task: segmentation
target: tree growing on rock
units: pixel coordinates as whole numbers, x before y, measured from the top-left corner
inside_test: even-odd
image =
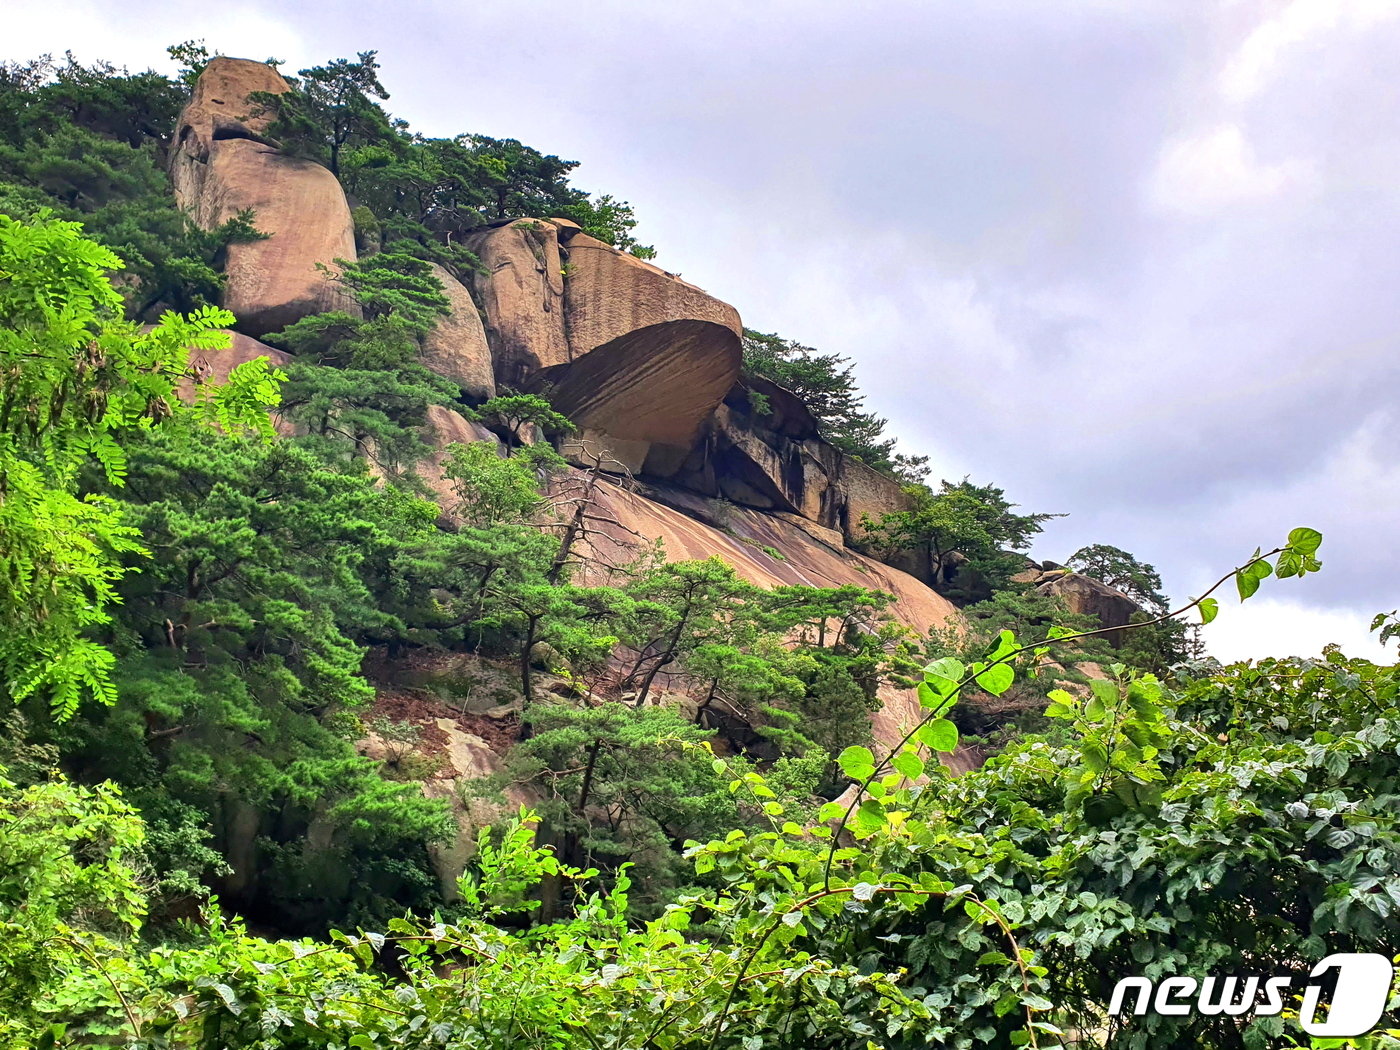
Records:
[[[905,489],[914,505],[908,510],[883,515],[878,520],[864,519],[865,534],[863,545],[886,560],[908,553],[918,558],[920,570],[939,590],[957,595],[960,586],[953,576],[954,556],[962,556],[991,592],[1005,588],[1011,576],[1025,565],[1023,553],[1047,521],[1061,515],[1042,513],[1018,514],[998,486],[974,484],[965,478],[956,484],[944,480],[937,492],[920,485]]]
[[[321,162],[339,177],[343,153],[350,147],[391,137],[396,134],[385,113],[374,100],[390,97],[378,78],[377,50],[358,53],[356,60],[336,59],[327,64],[300,70],[297,79],[290,80],[293,89],[285,93],[255,92],[249,99],[274,114],[267,132],[285,152],[304,155]]]
[[[927,457],[905,455],[895,452],[896,439],[883,437],[888,420],[864,409],[865,395],[858,391],[850,358],[823,352],[779,336],[745,329],[743,340],[744,369],[770,380],[797,395],[817,419],[823,436],[839,449],[908,483],[920,483],[927,474]]]

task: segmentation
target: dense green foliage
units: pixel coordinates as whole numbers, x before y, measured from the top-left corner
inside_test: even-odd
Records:
[[[69,717],[86,696],[113,703],[110,653],[87,638],[87,630],[107,623],[123,556],[142,553],[138,531],[123,520],[109,498],[79,492],[78,475],[88,463],[99,466],[109,486],[120,487],[129,467],[122,440],[194,417],[206,427],[216,421],[227,430],[271,430],[260,408],[276,399],[276,385],[263,360],[234,368],[228,385],[215,393],[202,384],[192,409],[174,397],[177,384],[188,377],[188,349],[226,345],[227,335],[214,329],[231,317],[211,307],[185,319],[169,313],[148,333],[121,318],[121,301],[103,272],[121,264],[111,253],[78,235],[76,224],[57,221],[42,210],[33,226],[0,215],[0,431],[0,572],[7,584],[0,606],[0,674],[13,698],[44,697],[58,716]]]
[[[965,478],[957,484],[944,480],[937,492],[923,485],[906,487],[910,509],[883,515],[879,520],[864,520],[866,547],[887,559],[902,555],[914,558],[917,572],[940,590],[966,601],[980,590],[988,593],[1006,589],[1012,575],[1026,567],[1024,553],[1045,522],[1059,515],[1042,513],[1017,514],[1001,489],[992,485],[976,485]],[[954,556],[962,556],[963,562],[953,562]]]
[[[1062,730],[1022,740],[980,769],[953,779],[928,760],[957,743],[946,713],[966,687],[1002,695],[1057,643],[1021,645],[1007,633],[974,665],[944,658],[925,667],[920,693],[927,717],[892,756],[849,746],[839,760],[857,791],[815,813],[792,808],[776,778],[716,757],[683,726],[657,738],[608,711],[543,727],[535,756],[596,741],[593,787],[559,782],[558,797],[568,805],[582,786],[612,810],[630,793],[652,806],[671,796],[688,811],[653,809],[646,818],[663,837],[677,818],[698,828],[750,810],[772,823],[690,843],[694,888],[641,923],[633,914],[626,874],[605,893],[592,888],[598,873],[536,844],[531,815],[486,835],[455,912],[445,923],[393,917],[372,933],[335,935],[324,944],[263,941],[211,910],[193,940],[148,948],[123,945],[144,906],[123,848],[76,850],[77,840],[99,831],[130,849],[141,845],[141,825],[114,800],[57,785],[22,792],[6,782],[6,813],[31,817],[5,837],[0,886],[20,885],[33,906],[14,913],[11,987],[31,992],[7,1023],[11,1046],[40,1034],[60,1046],[107,1032],[129,1045],[405,1046],[674,1047],[1060,1046],[1092,1030],[1107,1047],[1265,1047],[1310,1045],[1296,1030],[1296,999],[1278,1016],[1107,1017],[1104,1007],[1117,976],[1210,971],[1287,973],[1331,951],[1400,952],[1394,933],[1400,839],[1393,802],[1400,790],[1400,682],[1395,671],[1330,653],[1320,661],[1265,661],[1162,682],[1120,669],[1081,696],[1056,693],[1047,712]],[[633,746],[670,751],[676,790],[639,791],[623,758]],[[1316,568],[1316,532],[1296,529],[1269,570],[1285,576]],[[514,927],[541,906],[540,891],[565,906],[522,934]],[[1394,1033],[1311,1045],[1396,1046]],[[1261,579],[1253,559],[1234,574],[1245,592]]]
[[[82,221],[86,232],[126,261],[123,283],[128,317],[154,322],[165,309],[188,312],[217,303],[223,280],[216,266],[226,245],[259,237],[250,214],[239,215],[212,232],[199,229],[175,205],[164,170],[165,148],[184,98],[183,86],[153,72],[132,75],[105,65],[84,68],[70,57],[58,64],[46,57],[29,63],[0,65],[0,213],[31,219],[46,207],[62,219]]]

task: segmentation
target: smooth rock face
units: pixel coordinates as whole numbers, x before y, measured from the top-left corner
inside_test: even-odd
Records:
[[[491,352],[479,312],[467,289],[443,267],[433,263],[433,273],[443,285],[445,295],[449,299],[451,314],[440,317],[424,341],[422,364],[431,371],[458,384],[465,395],[484,401],[495,396],[496,390]]]
[[[317,264],[333,267],[335,259],[355,260],[353,226],[344,195],[335,177],[326,169],[310,161],[287,157],[251,140],[219,141],[211,160],[203,206],[212,212],[211,227],[229,218],[243,208],[253,208],[256,228],[270,235],[267,239],[228,246],[224,305],[237,316],[239,329],[257,337],[280,329],[311,314],[336,310],[358,315],[359,308]]]
[[[273,67],[260,62],[218,56],[209,61],[194,85],[191,98],[180,115],[171,151],[170,168],[177,199],[183,208],[197,214],[211,153],[217,140],[239,138],[262,141],[271,119],[270,115],[260,113],[257,105],[248,101],[248,96],[254,92],[285,93],[290,87]]]
[[[469,239],[490,273],[477,283],[486,311],[498,382],[543,392],[614,460],[635,471],[659,447],[658,454],[677,465],[683,462],[703,423],[735,383],[741,364],[741,324],[737,311],[690,284],[581,232],[573,222],[517,221]]]
[[[255,227],[270,236],[254,242],[228,246],[224,305],[238,316],[237,329],[257,338],[311,314],[339,309],[358,316],[358,307],[317,264],[333,267],[336,259],[355,259],[353,225],[344,194],[332,173],[314,162],[285,156],[263,138],[265,119],[250,115],[254,107],[247,100],[248,91],[286,91],[285,81],[264,63],[222,58],[213,60],[197,81],[193,98],[182,114],[170,164],[178,201],[204,229],[213,228],[245,209],[253,209]]]
[[[584,233],[566,233],[568,270],[565,291],[569,341],[575,359],[625,335],[667,321],[690,320],[708,321],[727,328],[737,337],[742,336],[742,325],[737,311],[699,288],[655,266],[620,251]],[[721,395],[727,391],[739,374],[735,370]]]
[[[537,370],[566,363],[572,358],[565,332],[563,261],[560,254],[557,227],[543,220],[522,219],[474,233],[463,241],[466,247],[476,253],[486,272],[476,276],[472,282],[485,314],[485,332],[493,355],[496,385],[517,388]]]
[[[554,406],[581,427],[628,441],[688,448],[702,424],[732,386],[742,355],[739,339],[729,328],[706,320],[682,319],[659,323],[629,331],[565,365],[543,370],[530,378],[528,387],[546,392]]]
[[[1103,627],[1115,629],[1104,637],[1116,647],[1122,643],[1125,632],[1120,629],[1130,622],[1131,615],[1142,610],[1129,596],[1096,580],[1082,574],[1057,570],[1042,574],[1036,588],[1040,593],[1061,598],[1073,614],[1095,616]]]

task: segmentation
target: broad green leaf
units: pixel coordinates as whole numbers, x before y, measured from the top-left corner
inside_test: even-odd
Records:
[[[1088,737],[1081,743],[1081,754],[1085,767],[1095,774],[1103,772],[1107,768],[1108,760],[1108,754],[1104,742],[1096,737]]]
[[[990,666],[977,677],[976,684],[988,693],[999,696],[1005,693],[1013,683],[1015,676],[1013,668],[1008,664],[1003,663]]]
[[[1202,621],[1202,624],[1209,624],[1218,616],[1219,606],[1218,600],[1212,597],[1208,597],[1201,600],[1198,606]]]
[[[817,819],[819,823],[825,823],[829,821],[838,819],[844,815],[846,807],[840,802],[832,801],[826,803],[821,806],[818,812]]]
[[[854,822],[855,830],[861,834],[872,834],[886,825],[886,813],[884,807],[876,800],[865,800],[854,813]]]
[[[842,771],[853,780],[864,781],[873,775],[875,771],[874,756],[870,749],[860,745],[853,745],[843,750],[838,758],[838,764]]]
[[[918,730],[916,737],[920,742],[935,752],[950,753],[956,750],[959,737],[956,725],[948,719],[940,718],[927,723]]]
[[[1322,534],[1316,530],[1305,527],[1298,527],[1290,531],[1288,538],[1288,546],[1304,554],[1311,555],[1316,553],[1322,541]]]
[[[909,780],[913,780],[923,775],[925,768],[924,761],[912,751],[904,750],[895,755],[891,761],[892,767]]]
[[[920,705],[925,708],[935,710],[941,707],[946,703],[946,699],[937,692],[925,680],[918,683],[917,689]]]
[[[1281,579],[1288,578],[1302,574],[1303,555],[1293,550],[1286,550],[1279,555],[1276,570],[1277,577]]]
[[[947,696],[965,676],[966,672],[965,666],[959,661],[951,657],[944,657],[931,663],[924,668],[925,679],[941,696]]]

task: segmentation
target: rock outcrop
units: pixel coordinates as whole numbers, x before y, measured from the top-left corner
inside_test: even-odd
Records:
[[[258,338],[310,314],[333,310],[357,313],[358,307],[318,265],[333,267],[336,259],[355,259],[353,224],[344,194],[334,174],[312,161],[283,155],[266,137],[268,118],[248,96],[256,92],[285,93],[289,86],[271,67],[259,62],[221,57],[213,59],[201,74],[178,125],[169,165],[178,203],[204,228],[211,229],[251,208],[255,228],[268,235],[265,239],[229,245],[224,270],[226,281],[224,305],[236,315],[238,330]]]
[[[898,481],[839,451],[820,437],[815,419],[795,395],[767,381],[747,377],[733,387],[721,405],[711,414],[686,458],[676,465],[654,455],[647,460],[645,472],[704,494],[762,510],[774,510],[796,514],[855,543],[863,533],[860,522],[866,514],[873,518],[905,508],[908,499]]]
[[[449,303],[450,314],[440,318],[424,340],[422,364],[431,371],[456,383],[465,396],[479,401],[495,397],[496,389],[492,357],[480,315],[468,290],[442,266],[433,264],[433,274],[442,284]]]
[[[464,246],[476,253],[484,270],[472,282],[485,316],[486,333],[493,358],[496,383],[504,387],[519,387],[527,377],[543,368],[567,363],[572,357],[565,332],[564,273],[556,225],[542,220],[518,219],[491,227],[466,237]]]
[[[170,156],[170,172],[177,200],[193,213],[202,198],[210,159],[217,141],[242,139],[272,144],[264,137],[272,118],[248,97],[255,93],[281,94],[289,90],[289,85],[274,68],[264,63],[219,56],[211,59],[196,81],[189,101],[180,114]]]
[[[743,327],[737,310],[690,283],[585,234],[572,225],[553,219],[554,237],[564,248],[564,323],[569,361],[544,368],[528,379],[530,388],[548,392],[554,406],[576,422],[589,438],[633,472],[642,469],[655,444],[659,458],[678,463],[696,439],[702,425],[733,386],[741,368]]]
[[[566,247],[568,268],[565,295],[569,343],[574,357],[580,357],[633,332],[670,321],[709,321],[732,332],[736,340],[743,335],[738,311],[677,276],[574,229],[560,228],[557,234]],[[738,376],[736,368],[724,386],[724,393]]]
[[[1122,643],[1125,632],[1120,629],[1129,623],[1133,614],[1142,611],[1139,605],[1127,595],[1097,580],[1079,573],[1057,569],[1043,572],[1036,578],[1035,589],[1040,593],[1062,599],[1073,614],[1095,616],[1103,627],[1113,629],[1103,637],[1116,647]]]
[[[719,557],[760,586],[857,584],[893,594],[892,615],[918,633],[956,621],[956,608],[919,580],[855,552],[861,521],[905,506],[900,484],[829,445],[802,399],[765,379],[741,378],[743,327],[737,310],[676,275],[617,250],[563,219],[510,219],[476,230],[459,241],[480,259],[481,270],[463,282],[436,266],[452,310],[423,341],[422,363],[457,386],[465,400],[486,400],[505,388],[540,391],[580,427],[563,452],[576,463],[638,478],[636,487],[600,481],[601,514],[617,528],[591,538],[598,559],[610,563],[658,538],[671,559]],[[324,269],[355,256],[355,233],[346,198],[333,174],[313,162],[284,155],[269,135],[270,120],[248,96],[288,91],[285,80],[263,63],[217,58],[205,69],[181,118],[169,165],[180,203],[204,228],[212,228],[249,208],[267,239],[228,248],[225,303],[238,318],[234,348],[207,364],[215,377],[255,355],[285,362],[287,358],[253,339],[316,312],[356,309]],[[423,470],[452,520],[451,489],[440,477],[443,449],[453,442],[492,440],[491,433],[448,407],[433,406],[428,417],[437,454]],[[916,694],[888,688],[874,720],[877,739],[891,743],[920,715]],[[441,726],[452,739],[452,767],[463,778],[490,767],[491,745]],[[461,838],[439,857],[445,885],[458,869],[470,843]]]

